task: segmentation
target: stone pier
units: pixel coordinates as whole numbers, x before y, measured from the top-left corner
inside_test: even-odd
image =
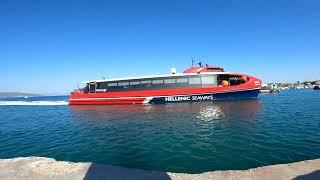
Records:
[[[40,157],[20,157],[22,158],[4,159],[0,159],[0,180],[29,179],[70,179],[74,180],[81,179],[99,179],[132,180],[130,179],[139,180],[147,179],[170,180],[168,179],[177,180],[191,180],[224,179],[237,180],[242,179],[249,180],[285,180],[289,179],[300,180],[320,180],[320,159],[302,161],[294,163],[274,165],[245,170],[233,170],[208,172],[197,174],[174,173],[166,172],[151,171],[135,169],[91,163],[77,163],[61,161],[56,161],[55,159]]]

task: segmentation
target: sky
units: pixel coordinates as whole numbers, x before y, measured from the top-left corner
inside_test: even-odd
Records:
[[[47,94],[67,94],[84,81],[98,79],[102,77],[111,78],[170,73],[170,69],[175,67],[179,73],[191,65],[191,57],[201,60],[206,64],[223,66],[226,71],[245,73],[261,78],[265,82],[290,82],[320,79],[320,1],[314,0],[162,0],[95,0],[0,0],[0,92],[14,91]]]

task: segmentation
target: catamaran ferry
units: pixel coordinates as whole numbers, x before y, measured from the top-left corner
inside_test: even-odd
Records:
[[[193,66],[187,69],[182,73],[176,73],[174,69],[171,74],[163,75],[148,76],[124,78],[86,81],[86,87],[82,89],[78,89],[71,93],[69,103],[71,105],[100,105],[123,104],[154,104],[180,102],[188,102],[211,101],[222,99],[234,99],[253,98],[257,97],[261,88],[261,80],[252,76],[236,73],[224,72],[223,67],[213,66],[201,66]]]

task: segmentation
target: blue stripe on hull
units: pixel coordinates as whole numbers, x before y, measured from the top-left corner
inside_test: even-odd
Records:
[[[259,89],[255,89],[253,90],[249,90],[232,92],[228,92],[211,94],[194,95],[182,96],[181,96],[159,97],[151,99],[148,103],[155,104],[173,103],[180,102],[195,102],[208,101],[227,100],[234,100],[252,98],[256,98],[258,95],[260,90]]]

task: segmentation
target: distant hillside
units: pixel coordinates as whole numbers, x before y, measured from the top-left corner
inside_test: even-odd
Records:
[[[29,96],[27,97],[38,96],[42,96],[39,94],[28,93],[14,92],[0,92],[0,98],[4,98],[15,97],[22,97]]]

